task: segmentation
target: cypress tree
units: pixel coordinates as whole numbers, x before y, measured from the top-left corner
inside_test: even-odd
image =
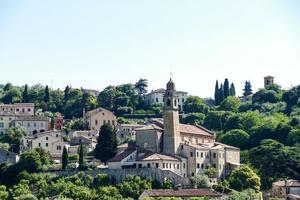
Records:
[[[234,83],[231,83],[230,88],[230,96],[235,96],[236,95]]]
[[[218,105],[220,104],[220,101],[219,88],[218,80],[216,80],[215,89],[214,97],[215,99],[215,104]]]
[[[44,96],[44,102],[46,102],[46,103],[50,101],[50,97],[48,85],[47,84],[45,89]]]
[[[224,99],[226,99],[229,95],[230,97],[230,92],[229,83],[228,79],[226,78],[224,82],[223,88],[224,94]]]
[[[68,152],[66,147],[64,146],[63,150],[62,159],[62,170],[66,170],[68,163],[69,158],[68,157]]]
[[[79,152],[79,167],[82,167],[84,163],[84,157],[83,146],[81,142]]]
[[[220,100],[220,104],[224,99],[224,90],[223,85],[222,83],[219,90],[219,94],[220,98],[219,96]]]
[[[69,86],[66,86],[64,92],[64,102],[66,103],[69,98],[70,88]]]
[[[103,162],[105,163],[111,158],[116,155],[117,151],[117,141],[116,134],[112,127],[110,125],[106,124],[104,124],[100,129],[98,138],[97,139],[97,143],[96,147],[94,151],[95,155],[95,158],[99,159]]]
[[[29,102],[28,91],[28,86],[26,83],[24,90],[22,94],[22,102],[24,103],[28,103]]]

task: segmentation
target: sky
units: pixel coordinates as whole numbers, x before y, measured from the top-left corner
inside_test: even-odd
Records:
[[[300,84],[300,1],[296,0],[208,0],[93,0],[52,0],[46,1],[34,0],[18,1],[0,0],[0,83],[10,82],[16,85],[33,85],[39,83],[56,88],[63,88],[68,84],[74,88],[78,87],[101,90],[107,86],[128,83],[134,83],[141,78],[148,78],[149,90],[165,87],[171,73],[177,89],[203,97],[213,97],[216,79],[222,82],[227,78],[235,84],[237,94],[241,94],[245,81],[250,79],[254,90],[263,87],[263,77],[267,75],[275,76],[275,82],[285,88]]]

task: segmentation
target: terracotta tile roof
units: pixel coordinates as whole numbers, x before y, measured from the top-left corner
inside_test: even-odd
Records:
[[[222,195],[221,194],[208,189],[181,189],[177,190],[167,189],[157,189],[155,190],[148,190],[144,191],[145,194],[150,197],[205,197],[222,197]]]
[[[181,124],[180,125],[180,132],[183,133],[193,134],[202,135],[209,136],[213,136],[211,131],[208,130],[202,127],[201,128],[193,125]]]
[[[140,128],[136,129],[136,131],[141,130],[158,130],[162,131],[164,130],[160,127],[154,124],[150,124],[145,126],[144,126]]]
[[[15,121],[49,121],[49,118],[48,117],[36,116],[21,116],[23,117],[19,117],[14,120]]]
[[[137,161],[148,161],[161,160],[176,161],[180,161],[180,159],[176,157],[169,155],[156,153],[150,152],[146,153],[144,155],[137,159]]]
[[[196,125],[180,124],[180,133],[183,134],[189,134],[202,135],[212,137],[214,136],[214,133],[211,131],[199,125],[195,126]],[[164,124],[163,120],[155,119],[154,118],[153,123],[161,128],[163,128]]]
[[[110,162],[119,162],[126,158],[127,157],[135,151],[137,150],[134,149],[127,149],[123,151],[116,155],[112,158],[109,160],[107,161]]]

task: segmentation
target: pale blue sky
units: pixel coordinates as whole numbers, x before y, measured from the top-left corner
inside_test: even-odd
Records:
[[[88,1],[64,0],[50,0],[46,1],[34,0],[18,1],[0,0],[0,70],[1,78],[0,83],[11,82],[19,85],[41,83],[63,88],[68,84],[77,87],[91,88],[100,90],[107,86],[136,81],[141,77],[149,79],[149,89],[164,87],[169,78],[171,72],[179,90],[185,90],[192,94],[204,97],[213,96],[215,79],[223,80],[227,77],[235,83],[239,94],[246,79],[251,80],[255,89],[263,86],[263,76],[272,75],[276,77],[275,81],[285,87],[300,84],[300,1],[296,0],[225,0],[126,0]]]

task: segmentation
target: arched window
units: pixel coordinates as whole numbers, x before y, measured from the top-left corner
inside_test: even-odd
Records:
[[[177,106],[177,100],[175,98],[174,103],[174,105]]]
[[[170,106],[171,104],[171,100],[169,99],[167,99],[167,106]]]

